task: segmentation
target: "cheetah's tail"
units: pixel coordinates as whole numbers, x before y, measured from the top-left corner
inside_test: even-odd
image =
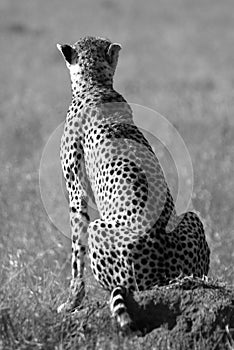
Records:
[[[130,327],[132,323],[132,321],[128,313],[124,298],[126,292],[125,288],[121,286],[116,286],[113,290],[111,294],[110,301],[110,307],[113,317],[116,317],[117,321],[122,329]]]

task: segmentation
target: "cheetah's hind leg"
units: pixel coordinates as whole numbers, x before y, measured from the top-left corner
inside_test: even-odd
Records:
[[[133,323],[128,313],[126,304],[125,303],[125,298],[126,292],[125,288],[121,286],[117,286],[112,290],[110,300],[110,309],[113,317],[115,317],[122,330],[127,331],[131,330]]]

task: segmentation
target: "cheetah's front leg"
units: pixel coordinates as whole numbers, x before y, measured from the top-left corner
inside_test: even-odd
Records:
[[[72,308],[74,308],[80,304],[85,294],[84,274],[84,270],[85,264],[84,259],[86,254],[87,234],[87,229],[90,220],[87,211],[87,203],[88,199],[86,195],[82,194],[79,199],[79,201],[74,203],[70,202],[70,219],[72,235],[72,277],[71,286]]]
[[[70,220],[71,228],[72,250],[72,261],[71,265],[72,271],[72,278],[70,288],[70,294],[68,299],[66,303],[61,305],[58,309],[58,312],[65,311],[71,311],[75,309],[81,302],[85,294],[84,271],[85,264],[84,260],[86,253],[87,228],[89,223],[89,217],[87,211],[87,198],[83,195],[78,202],[70,202]]]
[[[87,234],[87,229],[90,221],[87,209],[87,204],[88,200],[87,189],[86,176],[83,163],[79,162],[79,167],[80,171],[78,175],[75,175],[75,165],[71,164],[68,172],[64,174],[66,178],[66,185],[69,195],[70,222],[72,246],[72,279],[70,287],[70,294],[68,300],[58,308],[58,312],[65,311],[72,311],[80,304],[85,294],[84,271],[84,265],[85,267],[84,259],[86,254]]]

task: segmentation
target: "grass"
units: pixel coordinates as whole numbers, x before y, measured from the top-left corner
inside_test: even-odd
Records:
[[[63,121],[70,98],[69,78],[60,55],[56,50],[56,43],[73,42],[82,36],[90,34],[104,36],[122,44],[115,86],[130,102],[141,104],[160,112],[177,128],[184,140],[191,156],[194,172],[193,207],[200,212],[206,225],[206,233],[212,252],[210,274],[233,285],[234,239],[233,193],[234,181],[234,148],[233,97],[234,75],[233,67],[234,5],[231,0],[199,0],[195,2],[183,0],[164,0],[144,2],[129,0],[67,1],[23,0],[19,2],[0,0],[1,27],[1,57],[0,74],[2,87],[0,91],[0,158],[1,162],[0,185],[0,317],[0,334],[6,334],[8,339],[0,337],[0,349],[63,349],[62,321],[55,311],[57,306],[65,298],[70,276],[69,263],[70,242],[50,222],[41,201],[38,174],[41,155],[45,144],[53,130]],[[101,292],[88,272],[89,295],[96,300]],[[112,344],[115,349],[121,341],[116,334]],[[99,347],[89,336],[90,348]]]

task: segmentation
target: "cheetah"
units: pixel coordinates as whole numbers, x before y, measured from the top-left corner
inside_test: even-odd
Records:
[[[206,241],[202,222],[194,212],[187,212],[177,217],[173,200],[162,169],[152,148],[142,133],[134,123],[132,110],[126,101],[113,87],[113,79],[121,46],[105,38],[85,37],[73,44],[57,45],[70,72],[72,92],[72,100],[68,110],[61,142],[60,154],[63,173],[69,200],[69,204],[72,250],[72,278],[69,298],[58,310],[72,311],[80,304],[85,294],[84,271],[84,261],[87,246],[92,271],[95,278],[105,290],[110,291],[110,309],[122,329],[132,324],[125,302],[126,293],[145,290],[157,285],[165,284],[182,273],[186,275],[202,276],[208,274],[210,250]],[[90,222],[88,211],[88,199],[95,201],[100,218]]]

